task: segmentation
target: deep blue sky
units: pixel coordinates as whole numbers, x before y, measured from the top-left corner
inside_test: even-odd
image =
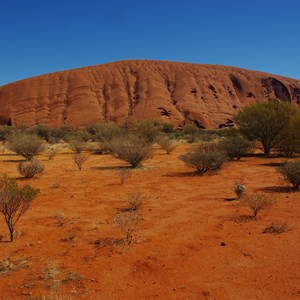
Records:
[[[37,75],[63,70],[127,59],[153,59],[199,63],[228,65],[267,72],[294,78],[300,79],[300,0],[295,0],[0,0],[0,85]]]

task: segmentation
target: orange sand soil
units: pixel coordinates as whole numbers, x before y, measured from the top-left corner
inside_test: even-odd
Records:
[[[73,161],[71,153],[65,149],[53,160],[48,160],[44,155],[40,157],[45,166],[44,174],[28,180],[17,179],[20,184],[28,183],[40,189],[40,193],[26,213],[16,225],[16,237],[13,243],[7,242],[7,228],[1,215],[0,234],[4,236],[0,245],[0,264],[5,261],[12,266],[11,271],[5,274],[0,269],[0,300],[37,299],[42,296],[57,295],[64,299],[226,299],[234,300],[249,299],[298,299],[300,295],[300,272],[299,227],[300,223],[299,192],[289,192],[284,188],[288,185],[281,180],[274,166],[285,160],[281,158],[244,158],[240,161],[228,162],[219,172],[200,176],[191,176],[191,169],[185,166],[177,157],[186,150],[187,145],[180,145],[169,156],[157,147],[153,158],[145,162],[142,168],[132,171],[132,176],[121,185],[115,168],[127,164],[108,155],[92,155],[80,172]],[[113,219],[119,209],[125,207],[127,197],[137,190],[146,196],[139,212],[141,220],[138,224],[130,246],[116,242],[124,236]],[[233,184],[241,179],[247,188],[247,193],[264,192],[278,202],[269,209],[259,213],[257,220],[250,218],[251,213],[249,209],[240,205],[239,201],[225,201],[225,198],[234,198]],[[15,167],[21,157],[8,153],[0,154],[0,172],[14,178],[20,178]],[[281,234],[262,234],[263,229],[272,222],[287,223],[290,230]]]

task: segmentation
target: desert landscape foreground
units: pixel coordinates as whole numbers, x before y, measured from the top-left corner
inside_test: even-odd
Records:
[[[299,252],[299,192],[292,192],[288,184],[281,179],[276,169],[277,164],[285,162],[287,158],[251,156],[225,163],[220,171],[196,176],[177,157],[188,149],[189,145],[179,143],[174,151],[167,155],[156,144],[153,157],[143,163],[141,168],[133,169],[131,177],[122,184],[115,170],[128,165],[110,155],[91,155],[80,172],[74,163],[71,151],[64,147],[52,161],[43,155],[38,156],[45,166],[44,174],[27,180],[21,179],[15,165],[23,158],[11,152],[0,153],[0,163],[1,173],[17,179],[20,185],[27,183],[36,188],[40,189],[40,193],[16,227],[16,237],[13,243],[8,242],[7,230],[2,215],[0,221],[0,233],[3,237],[0,243],[0,300],[30,299],[127,299],[228,299],[232,300],[249,299],[296,299],[300,297],[299,281],[300,277]],[[121,242],[124,235],[114,220],[116,213],[127,207],[126,199],[136,191],[145,196],[138,212],[140,219],[134,232],[131,245]],[[225,201],[234,198],[233,184],[240,180],[247,188],[247,193],[261,192],[276,200],[276,204],[258,213],[256,221],[251,215],[251,211],[237,200]],[[273,222],[288,225],[287,230],[280,234],[262,234],[263,230]]]

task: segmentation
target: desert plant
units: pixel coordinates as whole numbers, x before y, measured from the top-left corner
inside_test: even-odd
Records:
[[[127,211],[125,212],[119,212],[115,215],[114,220],[114,221],[125,235],[125,241],[126,241],[128,245],[130,245],[132,241],[134,231],[136,230],[137,225],[140,220],[140,218],[136,211]]]
[[[285,232],[289,230],[288,225],[287,223],[278,223],[272,222],[272,223],[265,227],[265,229],[261,232],[264,233],[268,233],[279,234]]]
[[[113,155],[117,158],[123,160],[127,162],[134,168],[139,167],[143,161],[150,158],[152,154],[152,149],[148,142],[136,136],[132,135],[128,135],[127,137],[113,139],[110,144]]]
[[[130,211],[134,211],[138,210],[141,206],[144,200],[144,195],[143,195],[139,192],[134,192],[127,197],[127,201],[128,205],[126,208],[126,210]]]
[[[267,197],[265,194],[259,193],[255,193],[250,195],[249,195],[242,198],[241,201],[242,204],[248,206],[251,210],[253,214],[253,215],[255,219],[259,211],[266,209],[273,205],[276,202],[271,198]]]
[[[91,154],[81,152],[79,153],[77,153],[73,155],[73,159],[79,170],[81,171],[82,169],[83,164],[89,159],[90,155]]]
[[[30,160],[44,151],[45,147],[43,140],[35,135],[23,134],[14,134],[8,137],[8,148],[19,155],[23,156],[26,160]]]
[[[235,157],[238,161],[244,155],[249,153],[251,149],[251,142],[242,136],[238,135],[234,136],[230,136],[223,138],[225,139],[220,140],[219,145],[220,147],[229,158],[232,161]]]
[[[161,124],[152,120],[144,119],[141,119],[134,121],[130,129],[131,133],[135,135],[139,138],[142,139],[149,144],[153,144],[161,133],[162,128]]]
[[[8,227],[10,234],[10,241],[12,242],[14,238],[14,232],[15,226],[18,221],[23,214],[28,210],[32,201],[37,195],[39,191],[26,184],[25,186],[19,187],[16,181],[7,177],[8,176],[4,176],[0,178],[0,211],[3,215],[6,223]]]
[[[85,150],[86,148],[86,142],[84,140],[77,138],[73,138],[75,139],[71,139],[68,143],[70,149],[76,153],[79,153]]]
[[[19,162],[17,168],[19,173],[25,178],[32,178],[34,175],[43,173],[44,170],[44,166],[40,161],[36,160],[31,160],[29,161],[23,161]]]
[[[262,145],[264,153],[267,155],[269,154],[271,149],[277,144],[280,133],[283,129],[288,123],[292,115],[293,115],[298,111],[288,103],[284,102],[276,101],[268,101],[270,102],[256,103],[252,105],[244,107],[241,111],[236,114],[234,118],[235,121],[239,126],[241,132],[250,139],[257,139]]]
[[[195,168],[197,174],[201,175],[208,171],[212,170],[216,170],[220,169],[223,164],[226,160],[226,158],[223,153],[217,152],[208,152],[200,151],[199,149],[195,149],[188,152],[179,156],[180,161],[181,160],[189,167]]]
[[[284,127],[279,136],[279,139],[278,150],[286,156],[289,157],[293,156],[294,153],[300,153],[300,113],[296,113],[298,114],[293,115],[289,121],[289,123]]]
[[[131,177],[132,173],[130,172],[132,171],[131,168],[119,168],[116,171],[116,173],[119,177],[121,185],[122,183],[123,185],[126,179]]]
[[[51,134],[51,130],[48,126],[39,124],[27,129],[26,131],[27,133],[36,135],[41,138],[47,141],[49,141],[50,136]]]
[[[236,195],[237,199],[239,199],[245,194],[246,190],[245,184],[244,186],[242,183],[238,182],[234,184],[234,191]]]
[[[58,154],[59,150],[57,147],[51,147],[50,149],[49,147],[46,153],[47,158],[48,156],[48,160],[51,160]]]
[[[198,127],[194,124],[186,124],[183,129],[183,132],[187,140],[187,142],[191,143],[195,142],[196,139],[198,134],[200,131]]]
[[[294,162],[288,162],[277,168],[277,169],[285,180],[292,184],[294,190],[297,190],[300,184],[300,161]]]
[[[163,136],[157,140],[157,144],[168,154],[172,152],[175,148],[176,147],[173,143],[168,137],[164,136]]]

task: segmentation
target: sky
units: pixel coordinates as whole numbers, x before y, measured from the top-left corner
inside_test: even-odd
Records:
[[[0,0],[0,86],[11,82],[30,77],[58,71],[130,59],[164,60],[204,64],[212,64],[232,66],[300,79],[300,0],[295,0]]]

